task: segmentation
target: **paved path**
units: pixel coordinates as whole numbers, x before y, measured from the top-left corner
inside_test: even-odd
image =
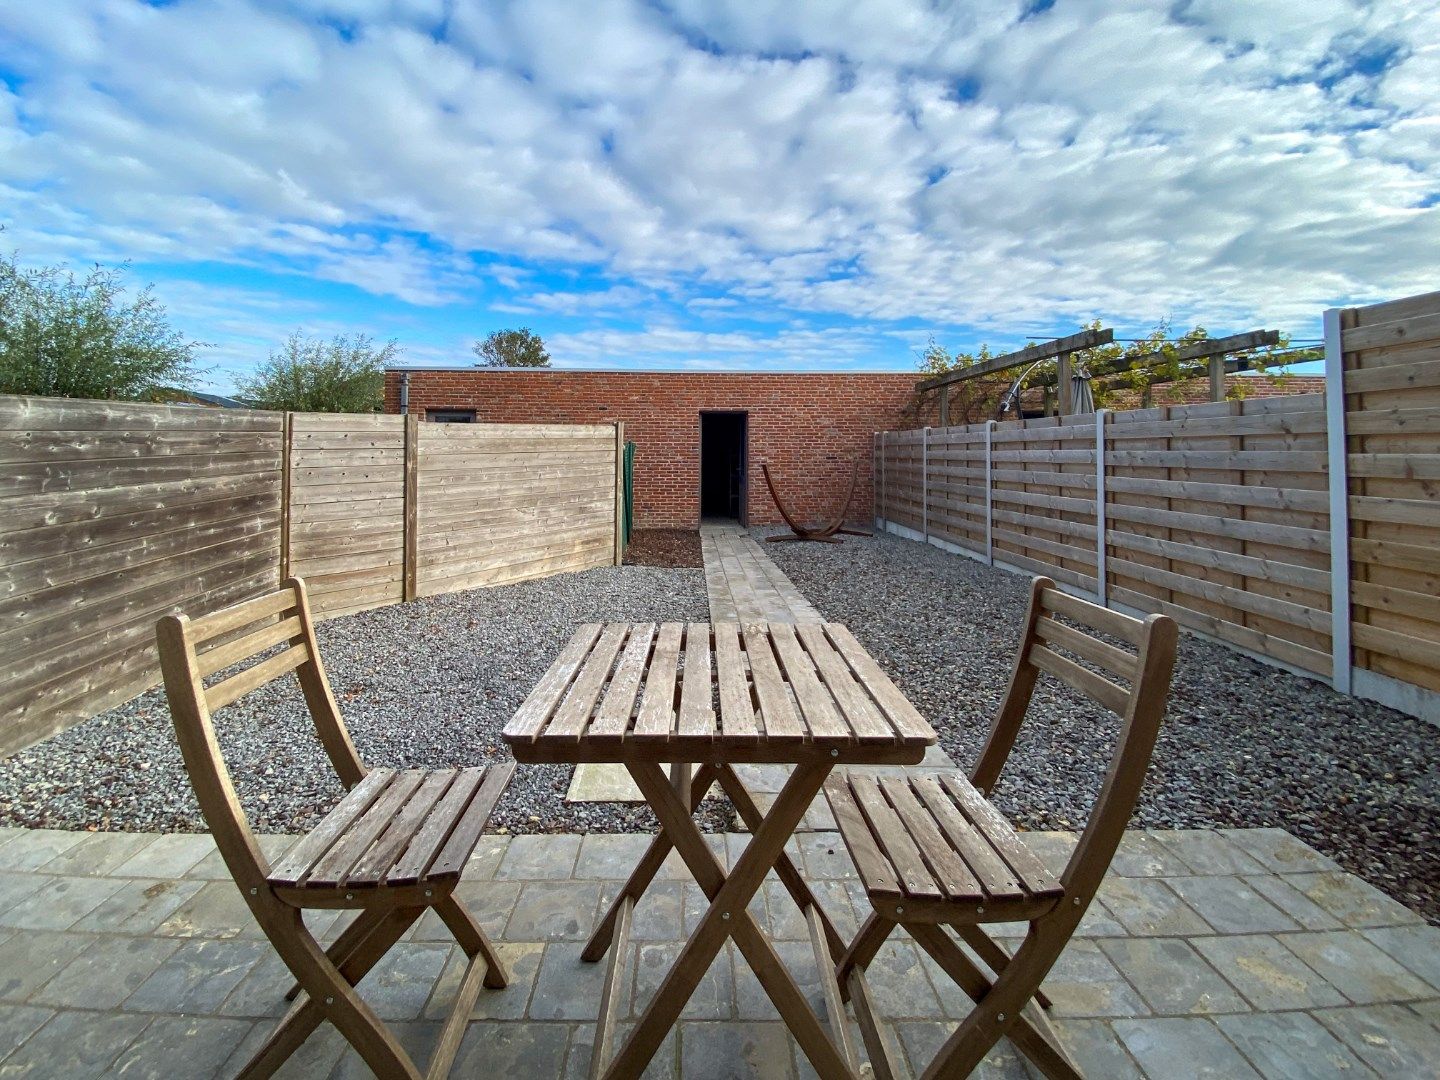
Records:
[[[1440,930],[1279,830],[1131,832],[1095,905],[1047,984],[1058,1028],[1087,1074],[1094,1077],[1421,1077],[1440,1072]],[[207,835],[167,835],[0,829],[0,1076],[67,1077],[109,1075],[201,1078],[233,1075],[283,1010],[288,978],[257,929]],[[453,1076],[584,1077],[605,967],[578,961],[580,945],[650,839],[646,835],[483,837],[458,893],[497,941],[516,973],[510,989],[481,992]],[[810,1073],[743,960],[726,947],[648,1076],[796,1078]],[[428,915],[360,988],[424,1061],[455,991],[463,959],[437,919]],[[871,985],[910,1066],[922,1065],[967,1006],[908,939],[889,943],[872,968]],[[646,1002],[705,906],[699,886],[673,861],[636,910],[629,1001]],[[798,860],[843,934],[853,934],[862,902],[846,852],[833,832],[797,836]],[[804,921],[774,880],[753,905],[757,918],[823,1011]],[[333,1030],[322,1026],[282,1074],[302,1080],[364,1074]],[[1013,1049],[1002,1043],[977,1076],[1027,1076]],[[1058,864],[1074,845],[1073,833],[1037,833],[1030,836],[1047,861]],[[735,834],[711,838],[722,862],[734,859],[748,838]],[[343,925],[335,913],[317,913],[327,939]],[[262,846],[273,859],[292,839],[264,836]]]
[[[737,526],[723,525],[701,525],[701,540],[712,621],[799,623],[824,621],[820,614],[764,552],[760,544]]]

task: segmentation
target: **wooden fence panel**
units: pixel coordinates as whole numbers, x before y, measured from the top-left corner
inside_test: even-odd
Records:
[[[986,531],[985,460],[985,432],[983,426],[940,428],[931,430],[926,453],[928,465],[928,505],[927,520],[929,536],[981,553],[985,550]]]
[[[618,427],[418,424],[415,417],[276,413],[0,396],[0,691],[0,757],[129,699],[158,681],[153,624],[162,613],[206,611],[264,593],[288,575],[306,578],[317,613],[327,618],[426,595],[611,564],[617,560]]]
[[[0,604],[0,757],[139,694],[159,680],[153,626],[159,615],[174,611],[194,612],[244,599],[276,587],[280,562],[283,414],[171,406],[0,396]]]
[[[615,550],[617,443],[614,425],[420,424],[419,430],[416,590],[422,596],[522,580],[613,563]]]
[[[992,531],[995,558],[1028,571],[1049,572],[1057,579],[1094,593],[1097,588],[1097,539],[1094,501],[1096,464],[1094,415],[1001,422],[995,426],[991,437]]]
[[[1329,675],[1329,591],[1323,396],[1299,395],[1286,398],[1210,403],[1115,415],[1107,458],[1124,477],[1106,484],[1123,506],[1109,506],[1113,598],[1138,609],[1166,611],[1190,627],[1251,651],[1318,675]],[[1138,463],[1163,462],[1152,469]]]
[[[1341,313],[1341,350],[1344,369],[1350,523],[1351,624],[1357,692],[1370,685],[1386,700],[1384,683],[1362,682],[1361,671],[1416,687],[1433,694],[1440,692],[1440,292]]]
[[[290,416],[289,425],[286,575],[305,578],[317,615],[328,618],[404,600],[405,510],[405,418],[401,416],[339,415],[295,413]]]

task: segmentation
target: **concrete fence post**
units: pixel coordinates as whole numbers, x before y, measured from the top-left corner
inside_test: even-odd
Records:
[[[928,468],[928,442],[930,429],[927,425],[922,431],[922,458],[921,483],[922,505],[922,534],[924,542],[928,544],[929,538],[928,521],[929,499]]]
[[[1096,439],[1096,509],[1095,516],[1097,535],[1097,596],[1099,604],[1108,605],[1107,568],[1106,463],[1106,423],[1109,411],[1102,408],[1095,411]]]
[[[879,436],[880,446],[880,460],[881,478],[880,501],[879,509],[880,523],[879,527],[884,531],[888,531],[888,432],[881,432]]]
[[[1323,314],[1330,532],[1331,587],[1332,685],[1339,692],[1350,694],[1352,676],[1350,569],[1349,540],[1348,468],[1341,309],[1327,309]]]
[[[986,559],[988,564],[993,565],[994,561],[993,529],[992,458],[993,433],[998,425],[995,420],[986,421],[984,442],[985,454],[985,535]]]

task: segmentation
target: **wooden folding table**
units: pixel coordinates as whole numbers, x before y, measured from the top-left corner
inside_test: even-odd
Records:
[[[661,829],[582,954],[590,962],[612,953],[595,1034],[593,1076],[614,1079],[640,1076],[727,939],[733,939],[819,1075],[827,1077],[859,1075],[834,971],[846,947],[783,848],[835,766],[917,764],[936,737],[932,729],[842,624],[589,624],[581,627],[504,730],[504,736],[520,763],[619,763],[625,765],[660,821]],[[631,914],[673,846],[710,900],[710,906],[624,1045],[612,1055]],[[830,1037],[768,939],[746,909],[772,868],[809,921],[834,1036]],[[727,875],[691,816],[715,783],[729,796],[753,837]],[[761,813],[734,768],[745,763],[781,763],[796,766],[767,814]]]

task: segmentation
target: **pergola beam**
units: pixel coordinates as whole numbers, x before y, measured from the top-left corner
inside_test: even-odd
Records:
[[[1169,351],[1159,350],[1141,355],[1090,366],[1089,375],[1094,378],[1117,374],[1137,368],[1153,366],[1160,363],[1198,361],[1221,357],[1233,353],[1278,344],[1280,334],[1272,330],[1256,330],[1222,338],[1201,340]],[[1055,385],[1057,378],[1047,373],[1032,381],[1031,386]]]
[[[956,383],[990,375],[1019,366],[1110,343],[1114,335],[1113,329],[1088,330],[992,358],[975,365],[926,380],[917,385],[916,392],[924,392],[949,386]]]

